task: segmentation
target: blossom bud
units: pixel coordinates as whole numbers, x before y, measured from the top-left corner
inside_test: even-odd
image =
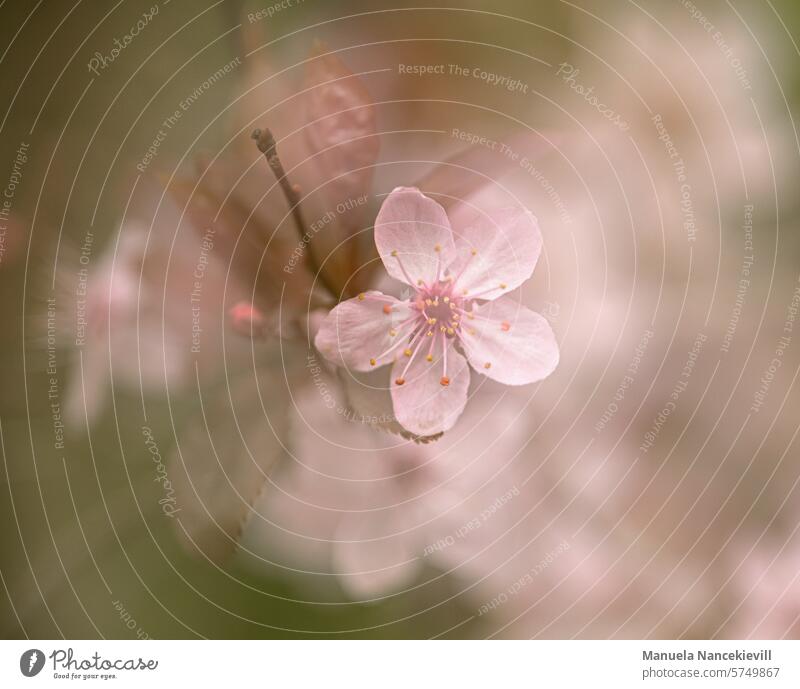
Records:
[[[251,303],[242,301],[235,304],[228,311],[229,322],[233,330],[240,335],[257,339],[265,339],[267,336],[267,320],[263,312]]]

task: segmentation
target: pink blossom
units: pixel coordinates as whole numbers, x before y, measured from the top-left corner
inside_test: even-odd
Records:
[[[516,208],[500,210],[454,232],[443,207],[416,189],[400,187],[392,192],[382,206],[375,224],[375,243],[388,274],[412,287],[414,294],[404,301],[377,291],[363,293],[336,306],[322,323],[314,343],[323,355],[336,364],[361,372],[392,363],[390,390],[395,416],[404,429],[420,436],[434,435],[452,428],[466,405],[470,380],[469,365],[478,372],[506,385],[524,385],[543,379],[555,369],[559,358],[558,346],[547,320],[506,295],[530,278],[542,248],[542,238],[534,215]]]

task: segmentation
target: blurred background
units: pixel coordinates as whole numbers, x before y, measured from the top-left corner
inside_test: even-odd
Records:
[[[0,623],[4,638],[485,638],[800,638],[800,390],[800,246],[797,191],[800,6],[794,0],[634,2],[391,3],[251,0],[39,3],[6,0],[0,8],[3,27],[0,198],[1,343]],[[396,185],[417,186],[445,205],[455,226],[465,209],[520,205],[537,215],[544,238],[543,257],[517,297],[550,320],[562,353],[557,371],[537,385],[506,389],[474,373],[467,409],[455,427],[435,442],[417,443],[386,422],[379,380],[355,381],[326,364],[310,343],[318,320],[336,301],[368,287],[394,290],[376,259],[370,230],[381,201]],[[297,185],[312,240],[302,249],[287,202],[250,133],[269,127],[288,176]]]

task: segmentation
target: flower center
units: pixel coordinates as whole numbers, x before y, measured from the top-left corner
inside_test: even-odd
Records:
[[[420,312],[420,318],[425,321],[431,326],[448,337],[453,337],[462,317],[464,305],[464,299],[452,295],[452,284],[448,281],[440,281],[432,286],[421,289],[418,293],[416,307]]]
[[[417,280],[417,292],[411,306],[417,313],[389,332],[391,338],[395,340],[385,352],[369,360],[372,366],[377,365],[379,359],[399,350],[408,360],[400,375],[394,381],[394,385],[401,386],[407,381],[405,377],[415,359],[420,355],[429,363],[434,362],[435,356],[440,354],[441,372],[440,384],[445,387],[450,384],[447,360],[448,349],[452,344],[452,340],[463,339],[460,332],[463,318],[474,319],[471,307],[471,300],[484,294],[468,294],[467,290],[456,289],[456,286],[467,267],[477,254],[477,250],[473,248],[457,276],[443,274],[441,256],[438,260],[437,274],[434,282],[429,285],[421,279]],[[409,284],[414,284],[396,249],[389,253],[398,263]],[[433,250],[440,255],[441,247],[437,244]],[[384,307],[384,313],[391,314],[391,307]],[[499,289],[506,289],[506,284],[500,284]],[[469,334],[474,334],[474,330],[468,328]],[[484,367],[488,368],[492,365],[487,362]],[[486,292],[494,292],[495,287]],[[358,295],[362,300],[365,295]]]

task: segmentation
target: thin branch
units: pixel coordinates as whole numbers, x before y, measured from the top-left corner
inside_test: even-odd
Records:
[[[338,300],[340,296],[339,292],[329,281],[324,271],[319,267],[307,236],[307,227],[302,214],[298,189],[291,184],[278,155],[274,137],[269,129],[255,129],[250,137],[255,140],[258,148],[264,155],[285,196],[291,211],[298,234],[306,249],[306,257],[313,274],[318,277],[321,284]]]

